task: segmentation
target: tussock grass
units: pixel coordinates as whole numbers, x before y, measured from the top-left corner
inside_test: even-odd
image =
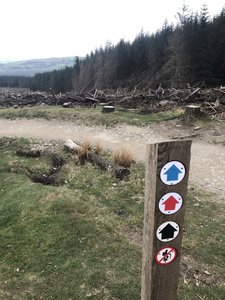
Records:
[[[112,159],[119,165],[124,167],[129,168],[134,160],[133,154],[132,154],[128,148],[121,147],[121,148],[114,150],[112,154]]]
[[[103,147],[99,141],[97,141],[94,149],[96,154],[99,155],[102,153],[103,149]]]
[[[88,151],[90,150],[91,146],[90,141],[86,140],[81,144],[81,148],[77,153],[77,155],[80,161],[83,161],[87,159]]]

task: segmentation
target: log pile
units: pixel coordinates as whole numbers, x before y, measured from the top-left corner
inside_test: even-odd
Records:
[[[212,110],[216,107],[216,111],[224,111],[225,105],[225,88],[221,87],[220,88],[206,89],[197,88],[195,89],[177,89],[171,88],[165,89],[163,94],[158,99],[157,90],[150,89],[145,93],[139,93],[132,97],[132,96],[125,95],[118,100],[118,104],[123,107],[130,108],[151,107],[167,108],[173,106],[184,106],[192,104],[200,105],[206,110]]]
[[[99,100],[91,97],[88,93],[84,94],[79,93],[69,92],[65,94],[55,94],[51,89],[48,94],[47,92],[33,92],[29,90],[23,89],[4,89],[0,88],[0,107],[5,107],[7,108],[11,107],[18,108],[26,106],[51,105],[53,106],[57,105],[61,106],[65,108],[69,108],[79,106],[85,106],[89,107],[94,106],[99,103]]]
[[[11,107],[18,108],[26,106],[49,105],[58,105],[67,108],[73,108],[79,106],[92,107],[96,107],[96,105],[109,106],[116,106],[125,109],[140,109],[143,111],[153,111],[167,110],[175,106],[199,105],[204,112],[211,115],[223,115],[225,111],[225,87],[221,87],[208,89],[199,87],[192,88],[189,86],[185,89],[180,89],[170,88],[164,89],[161,87],[162,92],[159,94],[159,89],[150,89],[137,91],[136,89],[132,90],[127,89],[102,91],[96,90],[90,92],[82,93],[70,92],[63,94],[62,93],[56,94],[52,91],[46,92],[34,92],[24,89],[17,90],[13,89],[0,89],[0,107]]]

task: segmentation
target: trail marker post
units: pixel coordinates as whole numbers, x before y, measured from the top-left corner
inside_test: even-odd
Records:
[[[191,141],[174,141],[147,145],[147,154],[146,171],[144,221],[143,244],[142,273],[142,279],[141,300],[175,300],[177,293],[180,260],[181,256],[181,247],[184,216],[186,201],[190,159]]]

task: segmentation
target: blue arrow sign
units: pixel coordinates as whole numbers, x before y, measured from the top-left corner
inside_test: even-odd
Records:
[[[179,174],[183,172],[179,170],[181,169],[178,169],[174,164],[163,174],[166,175],[167,175],[167,181],[174,181],[178,180]]]
[[[167,185],[172,185],[177,184],[182,181],[185,175],[185,167],[181,162],[177,161],[170,161],[163,166],[160,172],[160,178],[163,183]]]

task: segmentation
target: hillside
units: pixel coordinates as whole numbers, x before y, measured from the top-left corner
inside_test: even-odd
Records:
[[[1,63],[0,61],[0,75],[4,75],[23,76],[32,76],[38,73],[50,71],[57,69],[61,69],[65,67],[66,66],[71,66],[74,64],[75,58],[73,57],[64,57],[62,58],[52,58],[40,59],[36,59],[21,61],[10,62],[6,63]]]

